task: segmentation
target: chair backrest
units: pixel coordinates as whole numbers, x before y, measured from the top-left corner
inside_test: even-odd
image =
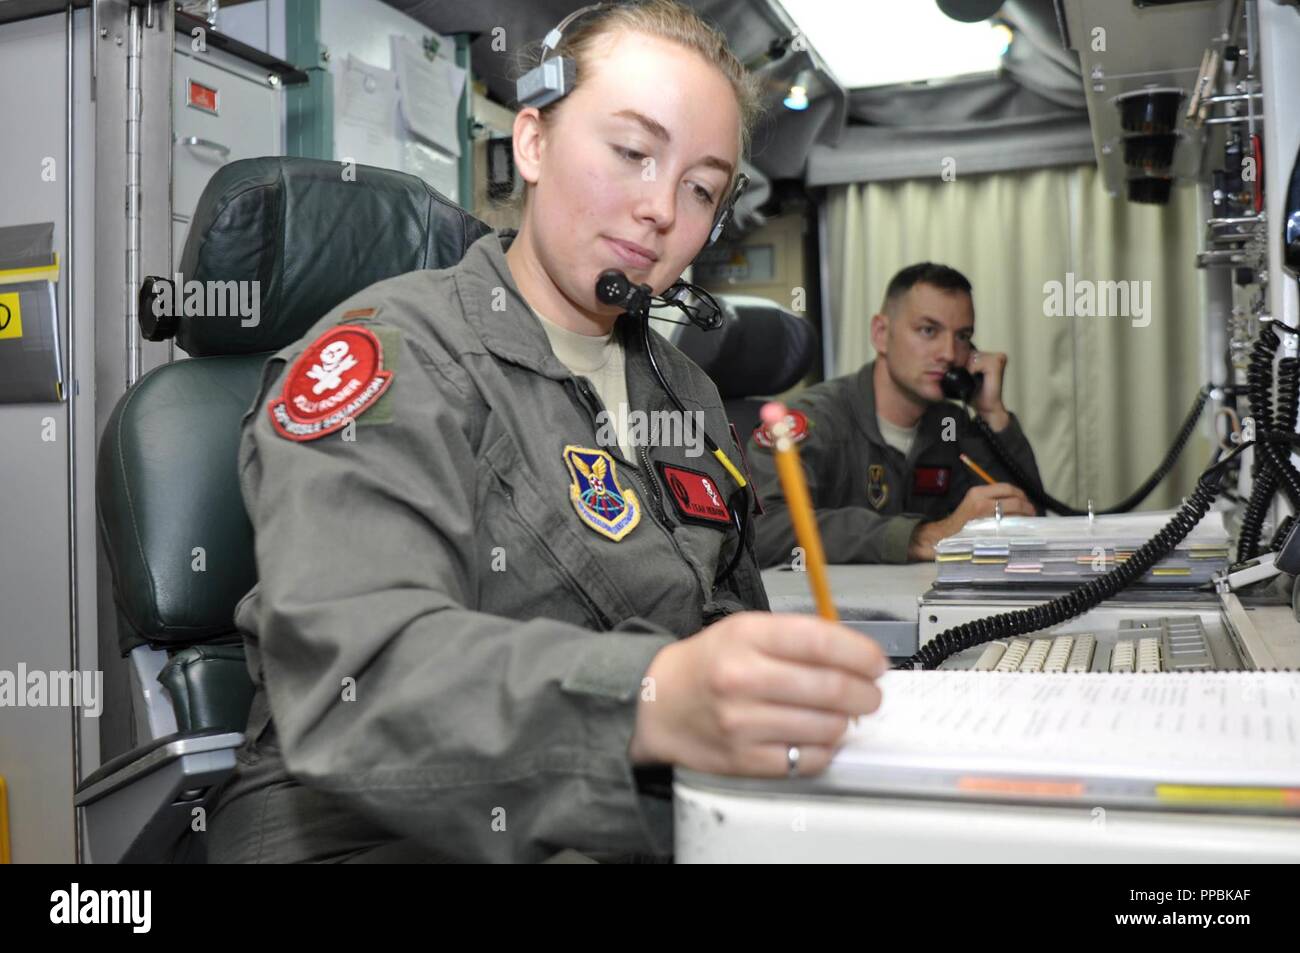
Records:
[[[758,424],[763,399],[788,390],[806,376],[815,358],[818,338],[811,322],[766,299],[739,295],[716,295],[724,314],[723,325],[716,331],[704,332],[693,326],[684,327],[675,344],[707,373],[717,386],[729,418],[736,427],[741,439],[745,440]]]
[[[231,163],[214,174],[199,201],[184,250],[180,272],[185,282],[258,282],[260,309],[256,325],[239,314],[184,314],[178,318],[175,340],[192,358],[161,366],[148,373],[119,400],[100,442],[97,475],[97,507],[101,535],[111,566],[122,654],[142,645],[171,649],[234,639],[233,608],[256,581],[252,531],[240,497],[236,459],[242,420],[258,392],[267,354],[296,341],[334,305],[377,281],[409,271],[451,267],[488,228],[414,176],[377,168],[344,166],[332,161],[270,156]]]

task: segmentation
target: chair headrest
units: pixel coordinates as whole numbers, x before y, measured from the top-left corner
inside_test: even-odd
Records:
[[[692,325],[684,327],[676,345],[711,377],[723,399],[777,394],[793,386],[807,374],[814,360],[817,336],[810,322],[766,299],[739,295],[716,295],[716,299],[723,309],[723,324],[717,331],[704,332]]]
[[[386,169],[295,157],[266,157],[235,161],[216,171],[199,199],[180,264],[184,282],[199,281],[206,303],[213,283],[259,281],[257,324],[226,303],[216,309],[220,314],[185,315],[179,307],[176,341],[191,357],[273,351],[296,341],[334,305],[377,281],[409,271],[450,267],[460,260],[470,245],[490,229],[415,176]],[[251,306],[251,284],[241,290]],[[181,288],[173,296],[183,301]],[[230,302],[228,289],[220,295]]]

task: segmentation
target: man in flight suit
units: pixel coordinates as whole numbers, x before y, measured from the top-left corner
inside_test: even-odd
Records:
[[[1003,481],[988,486],[958,459],[964,452],[1000,481],[1010,478],[961,407],[945,400],[939,381],[950,368],[965,368],[984,377],[969,403],[1038,488],[1042,488],[1033,452],[1015,416],[1001,403],[1006,354],[975,351],[972,342],[974,314],[970,282],[954,269],[926,262],[904,268],[889,283],[882,308],[872,319],[871,335],[878,357],[852,375],[828,381],[803,391],[789,401],[794,436],[803,462],[827,558],[830,563],[897,563],[934,558],[934,545],[975,518],[994,515],[998,503],[1004,515],[1037,513],[1022,489]],[[760,425],[749,442],[749,460],[766,512],[758,521],[757,553],[762,566],[790,563],[797,543],[770,452],[771,438]]]

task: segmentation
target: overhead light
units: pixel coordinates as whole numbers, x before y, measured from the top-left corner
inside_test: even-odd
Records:
[[[808,89],[813,81],[812,70],[804,69],[797,74],[783,102],[786,107],[792,110],[799,111],[806,110],[809,104]]]
[[[999,56],[1005,55],[1014,40],[1015,35],[1011,27],[1004,23],[993,24],[993,32],[1001,38],[1001,47]]]
[[[1010,32],[986,21],[974,23],[959,22],[944,14],[933,0],[910,0],[888,3],[877,0],[859,0],[851,5],[840,0],[778,0],[785,11],[840,85],[848,89],[925,81],[999,70]]]

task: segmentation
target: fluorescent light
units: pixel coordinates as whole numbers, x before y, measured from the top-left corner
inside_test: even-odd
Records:
[[[955,21],[943,14],[932,0],[853,0],[778,0],[841,85],[849,89],[945,78],[998,70],[1007,42],[1007,31],[999,30],[987,22],[969,24]]]

